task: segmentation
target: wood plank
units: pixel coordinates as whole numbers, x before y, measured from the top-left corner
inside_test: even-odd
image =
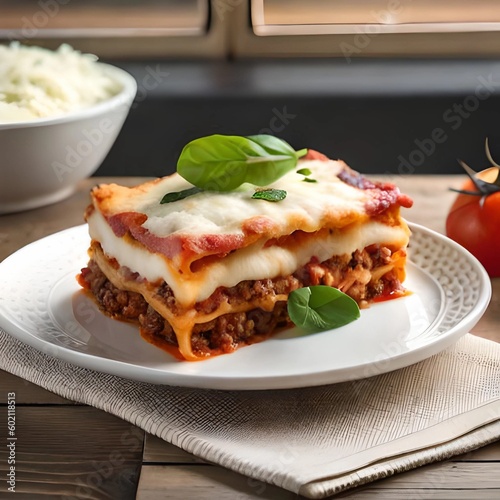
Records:
[[[454,462],[459,461],[499,461],[499,472],[500,470],[500,441],[499,441],[473,451],[454,457],[450,460]]]
[[[500,499],[500,477],[498,473],[500,467],[498,462],[474,463],[460,463],[444,462],[426,466],[402,473],[338,495],[336,498],[343,498],[370,499],[374,498],[399,500],[403,498],[434,499],[461,499],[465,500],[476,499]]]
[[[498,500],[500,497],[500,490],[496,489],[490,490],[478,488],[476,489],[469,489],[465,490],[457,489],[450,489],[442,490],[419,488],[421,489],[411,489],[407,490],[403,489],[383,489],[385,488],[360,490],[356,489],[351,492],[338,495],[332,498],[338,499],[343,498],[352,498],[358,500],[372,499],[389,500],[400,500],[404,499],[415,500],[474,500]]]
[[[2,370],[0,370],[0,404],[5,404],[7,393],[12,392],[16,393],[16,404],[50,404],[73,405],[78,403],[70,401],[25,380]]]
[[[469,498],[478,498],[470,492],[479,491],[496,491],[496,498],[500,498],[500,464],[496,462],[452,462],[448,461],[429,465],[398,474],[380,481],[375,482],[362,490],[365,494],[369,492],[381,489],[385,491],[396,490],[400,492],[400,498],[409,497],[414,498],[417,491],[423,490],[446,491],[464,490],[469,492]],[[449,492],[447,498],[455,498]]]
[[[91,407],[81,406],[58,406],[36,407],[16,406],[15,455],[16,494],[24,493],[30,498],[35,498],[34,494],[45,494],[48,498],[61,495],[73,498],[119,498],[125,500],[134,498],[142,460],[144,432],[132,425],[116,417]],[[3,444],[0,448],[0,476],[5,479],[8,470],[7,429],[7,408],[3,406],[0,410],[0,440]]]
[[[265,500],[299,500],[303,498],[289,491],[247,477],[217,466],[205,465],[190,465],[164,466],[148,465],[143,467],[138,487],[137,500],[156,500],[160,498],[167,498],[171,500],[184,500],[188,499],[205,500],[250,500],[254,499]]]
[[[139,487],[139,497],[147,500],[152,499],[162,490],[168,494],[168,498],[188,498],[182,496],[188,494],[199,495],[196,488],[205,489],[222,499],[231,497],[234,493],[232,484],[228,485],[221,481],[218,472],[214,472],[210,469],[196,469],[192,473],[182,472],[189,484],[189,493],[184,487],[173,485],[170,480],[166,486],[162,480],[168,476],[170,469],[159,472],[148,466],[144,466]],[[427,499],[458,499],[469,500],[473,498],[496,499],[500,497],[500,491],[496,488],[491,490],[449,489],[442,490],[433,488],[429,490],[423,488],[406,490],[402,488],[395,489],[385,487],[386,481],[379,483],[374,483],[364,490],[357,489],[345,494],[346,497],[391,499],[398,500],[405,497]],[[176,464],[183,463],[188,464],[203,463],[200,459],[154,436],[147,434],[145,443],[144,462],[153,462],[167,464]],[[497,461],[496,467],[500,467],[500,441],[482,448],[453,458],[450,462],[468,462]],[[450,463],[435,464],[437,474],[449,474]],[[239,498],[255,498],[249,485],[244,485],[247,491],[241,492]],[[288,498],[288,493],[278,490],[280,496],[273,490],[271,498]],[[417,478],[416,483],[422,486],[426,484],[427,475],[423,475],[421,480]],[[252,481],[251,485],[258,485],[264,491],[271,486]],[[487,471],[478,469],[478,477]],[[235,474],[228,470],[223,476]],[[421,472],[421,469],[416,469],[414,473]],[[206,498],[211,498],[208,492]],[[214,465],[213,469],[220,469]],[[261,494],[256,497],[263,498]]]
[[[496,499],[500,498],[500,479],[498,475],[499,463],[462,464],[441,463],[420,468],[372,483],[368,486],[347,491],[334,498],[375,498],[400,500],[402,498],[462,499],[470,500],[471,498]],[[278,487],[257,481],[217,466],[203,465],[155,466],[149,465],[143,467],[138,489],[137,500],[152,500],[161,497],[176,500],[195,498],[200,500],[259,499],[285,500],[293,498],[297,500],[305,498]]]
[[[206,462],[183,450],[153,435],[146,433],[145,437],[143,458],[143,462],[158,464],[195,464],[193,463],[201,464]]]

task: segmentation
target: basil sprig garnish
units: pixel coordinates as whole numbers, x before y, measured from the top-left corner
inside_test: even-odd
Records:
[[[297,164],[298,159],[307,153],[307,149],[296,151],[286,142],[276,137],[269,135],[238,136],[212,135],[194,140],[189,143],[183,148],[177,163],[177,171],[182,177],[195,186],[205,190],[216,191],[231,191],[246,183],[262,186],[269,185],[293,169]]]
[[[323,330],[336,328],[347,324],[359,318],[360,314],[359,308],[357,304],[352,298],[335,288],[323,285],[300,288],[291,292],[288,298],[287,308],[289,316],[293,323],[306,329],[311,330]]]
[[[303,180],[303,182],[316,183],[317,181],[316,179],[308,177],[308,176],[312,174],[312,171],[308,168],[302,168],[298,170],[297,169],[297,173],[302,175],[305,177],[301,180]]]
[[[281,201],[286,198],[287,193],[285,190],[269,188],[270,189],[264,189],[258,190],[252,195],[251,199],[259,199],[271,202]]]
[[[297,173],[306,176],[308,176],[312,174],[312,171],[308,168],[302,168],[297,170]]]
[[[160,202],[162,204],[169,203],[181,200],[192,195],[202,192],[203,190],[197,187],[192,187],[194,188],[189,188],[178,192],[174,192],[168,193],[164,196]]]

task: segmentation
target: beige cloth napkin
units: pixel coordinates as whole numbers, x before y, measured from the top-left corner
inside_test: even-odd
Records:
[[[19,342],[0,330],[0,367],[66,398],[97,407],[122,418],[204,459],[257,479],[271,483],[311,498],[322,498],[387,476],[475,449],[500,438],[500,345],[468,334],[451,348],[422,362],[397,371],[357,381],[304,389],[260,391],[211,391],[152,385],[133,381],[75,366],[43,354]]]

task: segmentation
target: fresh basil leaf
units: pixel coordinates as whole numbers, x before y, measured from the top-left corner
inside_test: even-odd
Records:
[[[262,146],[268,152],[273,154],[280,155],[287,151],[291,154],[295,155],[297,159],[307,154],[307,148],[297,151],[294,150],[287,142],[272,135],[262,134],[247,136],[247,138]]]
[[[288,314],[293,323],[310,330],[323,330],[336,328],[347,324],[359,318],[360,314],[359,308],[357,304],[352,298],[335,288],[322,285],[306,287],[291,292],[288,298]]]
[[[317,180],[313,178],[305,177],[303,180],[303,182],[315,183],[319,182]]]
[[[264,189],[256,191],[252,196],[252,199],[260,199],[272,202],[276,202],[281,201],[286,198],[287,192],[283,190],[270,188],[268,189]]]
[[[188,197],[199,193],[203,191],[203,190],[197,187],[192,187],[194,188],[189,188],[182,191],[168,193],[164,196],[160,202],[160,204],[164,204],[173,202],[181,200]]]
[[[308,176],[312,174],[312,171],[308,168],[302,168],[298,170],[297,169],[297,173],[305,176]]]
[[[182,151],[177,164],[177,173],[194,185],[205,190],[222,191],[232,191],[244,183],[249,183],[259,186],[264,186],[274,182],[296,166],[299,155],[307,154],[307,150],[296,151],[286,142],[273,136],[267,135],[259,135],[246,137],[236,136],[212,135],[194,140],[187,144]]]

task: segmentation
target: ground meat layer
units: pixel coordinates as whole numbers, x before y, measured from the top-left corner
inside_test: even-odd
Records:
[[[286,295],[300,287],[322,284],[339,288],[356,300],[361,308],[377,297],[401,291],[401,285],[395,272],[390,271],[375,281],[371,280],[373,269],[390,264],[391,252],[388,248],[373,245],[361,251],[356,251],[351,255],[336,256],[321,263],[313,259],[294,274],[286,277],[242,282],[231,288],[220,287],[207,299],[194,305],[198,312],[207,314],[216,310],[222,302],[237,305],[273,295]],[[222,315],[209,322],[195,325],[192,335],[192,351],[200,356],[232,352],[241,345],[253,343],[264,339],[278,328],[289,324],[285,301],[277,301],[273,310],[269,312],[259,308],[248,311]],[[138,321],[144,338],[160,347],[177,346],[177,340],[171,325],[149,305],[139,293],[117,289],[107,278],[95,261],[91,259],[87,267],[82,270],[79,282],[93,294],[102,310],[111,316],[117,318]],[[156,294],[173,313],[182,314],[182,310],[169,286],[164,282],[158,287]],[[130,272],[125,269],[124,274],[130,276]]]

